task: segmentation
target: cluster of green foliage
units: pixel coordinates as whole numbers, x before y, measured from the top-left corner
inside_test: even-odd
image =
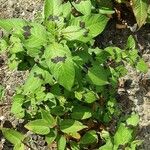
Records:
[[[137,23],[140,29],[146,22],[149,23],[150,23],[150,1],[148,0],[114,0],[119,3],[124,3],[128,5],[130,7],[131,7],[132,10],[136,19]]]
[[[98,1],[92,1],[88,0],[72,2],[63,2],[60,0],[45,0],[45,4],[43,18],[37,22],[31,22],[20,19],[0,19],[0,27],[4,29],[5,33],[3,39],[0,39],[0,49],[7,52],[9,57],[8,64],[10,69],[25,70],[30,70],[29,75],[24,85],[16,90],[13,100],[11,111],[17,118],[22,118],[29,122],[25,126],[25,128],[35,133],[45,137],[45,140],[49,145],[55,141],[57,142],[57,150],[63,150],[68,149],[75,150],[88,149],[111,150],[116,150],[122,147],[128,150],[135,150],[137,145],[142,142],[135,139],[135,130],[139,120],[138,115],[134,114],[122,117],[121,112],[117,105],[116,95],[118,84],[118,79],[127,74],[127,70],[124,65],[127,63],[141,71],[146,72],[148,68],[142,58],[138,54],[133,36],[129,36],[127,43],[124,49],[113,46],[102,49],[94,46],[94,38],[103,31],[109,19],[97,6]],[[4,135],[10,142],[14,144],[14,150],[24,150],[24,145],[26,141],[27,135],[19,132],[13,129],[1,128]],[[116,129],[116,133],[111,133],[107,129],[115,117],[120,117]]]

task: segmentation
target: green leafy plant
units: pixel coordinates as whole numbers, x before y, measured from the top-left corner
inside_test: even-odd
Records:
[[[101,150],[108,150],[106,149],[113,150],[123,149],[128,150],[136,150],[136,147],[140,145],[143,142],[139,140],[134,140],[133,136],[135,131],[133,128],[134,127],[136,127],[139,121],[139,119],[138,115],[134,114],[133,114],[124,122],[122,122],[119,124],[115,134],[113,137],[111,136],[110,135],[107,131],[104,130],[100,133],[102,138],[105,140],[105,144],[98,149]]]
[[[135,17],[138,25],[140,29],[144,24],[145,24],[148,17],[149,12],[149,8],[150,4],[148,0],[130,0],[130,2],[129,2],[126,0],[122,0],[118,2],[123,3],[125,3],[131,7],[133,11]]]
[[[114,136],[107,132],[107,138],[101,135],[102,131],[101,126],[107,127],[115,116],[121,116],[120,110],[118,109],[115,97],[118,85],[118,79],[127,73],[125,66],[127,63],[141,71],[146,72],[148,68],[144,61],[140,57],[136,48],[136,44],[132,36],[129,37],[126,46],[123,50],[114,46],[103,49],[94,46],[94,38],[103,31],[109,19],[104,13],[99,13],[93,3],[89,0],[74,2],[63,2],[60,0],[45,0],[44,17],[38,22],[30,22],[20,19],[0,19],[0,26],[6,33],[4,37],[0,41],[0,47],[2,51],[7,51],[9,57],[8,64],[10,69],[25,70],[29,70],[29,75],[24,85],[17,89],[16,93],[13,98],[13,102],[11,112],[18,118],[22,118],[28,122],[25,126],[25,128],[37,134],[44,136],[46,141],[49,145],[55,141],[57,142],[57,149],[62,150],[69,149],[76,150],[92,148],[108,150],[108,146],[113,150],[117,149],[121,145],[127,148],[136,147],[136,141],[134,141],[133,129],[128,128],[122,120],[118,123],[118,128]],[[18,149],[23,150],[25,142],[26,136],[12,129],[1,128],[4,135],[14,146],[14,149]],[[137,116],[135,115],[128,118],[126,122],[130,125],[137,126]],[[126,136],[120,141],[121,134],[126,131]]]

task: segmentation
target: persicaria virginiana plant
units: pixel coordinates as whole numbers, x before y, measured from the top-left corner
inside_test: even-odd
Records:
[[[99,2],[87,0],[70,1],[54,0],[45,0],[44,12],[42,18],[36,22],[19,19],[0,19],[0,26],[4,31],[4,35],[0,42],[0,46],[1,52],[7,52],[9,58],[8,65],[10,69],[22,70],[29,70],[29,74],[24,84],[16,90],[12,103],[11,112],[18,118],[22,118],[27,122],[24,127],[34,133],[43,136],[49,146],[55,141],[57,144],[57,150],[95,150],[117,150],[123,148],[127,150],[135,150],[136,146],[140,145],[141,141],[135,139],[135,130],[139,120],[138,115],[134,113],[128,116],[122,116],[121,111],[118,107],[116,97],[118,85],[118,79],[127,74],[126,63],[143,72],[147,72],[148,68],[142,58],[138,54],[133,36],[129,36],[127,43],[124,49],[113,46],[102,49],[94,46],[94,38],[102,32],[110,19],[106,13],[113,14],[114,10],[112,8],[106,9],[99,8]],[[1,127],[4,137],[14,145],[14,150],[24,150],[27,143],[27,134],[24,134],[14,129],[5,128]],[[120,118],[114,132],[111,132],[110,125],[115,118]]]

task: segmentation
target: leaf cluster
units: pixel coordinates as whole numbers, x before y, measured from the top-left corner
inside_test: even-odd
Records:
[[[71,150],[90,149],[99,149],[108,150],[108,146],[113,150],[117,149],[121,145],[129,149],[134,150],[138,142],[134,140],[133,129],[126,126],[125,122],[132,126],[136,126],[138,118],[135,114],[125,121],[118,124],[118,128],[114,136],[105,131],[107,135],[103,137],[102,132],[113,121],[114,117],[120,117],[121,113],[117,105],[117,101],[115,97],[118,85],[118,79],[127,73],[125,66],[127,63],[143,72],[147,71],[148,67],[138,54],[134,38],[130,36],[124,49],[113,46],[102,49],[94,46],[94,38],[102,32],[110,18],[104,13],[100,13],[96,6],[97,2],[88,0],[71,2],[64,2],[60,0],[45,0],[44,17],[38,22],[33,21],[31,22],[20,19],[0,19],[0,27],[3,28],[5,33],[3,39],[0,40],[0,49],[7,52],[9,57],[8,62],[10,69],[25,70],[29,70],[29,75],[24,85],[17,89],[13,99],[11,111],[17,118],[22,118],[29,122],[25,126],[25,128],[35,133],[45,137],[45,140],[49,145],[56,140],[58,150],[73,149]],[[27,137],[13,129],[2,128],[3,135],[14,145],[14,149],[20,150],[24,150],[24,141]],[[123,139],[122,135],[125,131],[126,136]],[[107,13],[113,13],[111,11]]]

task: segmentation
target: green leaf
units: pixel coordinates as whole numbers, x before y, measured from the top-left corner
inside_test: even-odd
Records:
[[[37,66],[34,66],[31,71],[24,85],[23,86],[23,90],[24,90],[23,94],[35,93],[34,92],[35,90],[41,86],[44,82],[42,79],[43,75],[42,77],[43,73],[43,70]]]
[[[96,94],[92,91],[89,91],[83,95],[84,101],[88,103],[92,103],[97,100]]]
[[[23,28],[22,27],[26,25],[26,21],[22,19],[13,18],[11,19],[0,19],[0,27],[7,31],[8,32],[9,32],[15,29],[16,30]]]
[[[62,10],[62,1],[60,0],[45,0],[44,13],[44,18],[47,19],[48,19],[49,16],[59,16],[61,14]]]
[[[148,0],[134,0],[133,1],[132,0],[133,4],[132,6],[133,10],[137,23],[140,29],[140,26],[141,28],[143,24],[145,24],[147,18],[148,6],[149,6],[148,2],[149,4]]]
[[[17,144],[21,144],[25,137],[24,135],[19,132],[15,130],[6,128],[3,128],[1,129],[4,136],[8,141],[15,145]]]
[[[61,136],[60,137],[57,142],[57,150],[65,150],[66,146],[66,139],[63,135]]]
[[[27,40],[24,41],[24,45],[28,51],[29,48],[29,50],[35,48],[41,48],[41,46],[45,46],[47,43],[47,33],[45,27],[40,24],[36,23],[32,23],[30,24],[31,28],[31,32],[30,30],[31,35],[29,36]]]
[[[51,116],[50,112],[42,109],[41,110],[42,119],[46,121],[44,122],[47,122],[52,129],[55,125],[56,127],[56,121],[52,115]]]
[[[75,120],[69,119],[65,119],[61,121],[60,124],[60,130],[65,133],[69,134],[70,133],[74,133],[79,131],[85,128],[86,128],[88,127],[84,125],[80,122]]]
[[[131,49],[135,49],[136,45],[135,41],[132,35],[131,35],[128,37],[126,49],[133,50]]]
[[[65,108],[62,106],[57,106],[51,109],[51,113],[57,116],[61,116],[65,114]]]
[[[128,125],[137,126],[139,122],[139,116],[136,114],[132,114],[126,121]]]
[[[53,129],[50,129],[50,133],[46,135],[45,134],[45,139],[48,144],[48,145],[52,144],[52,141],[53,143],[57,136],[57,132]]]
[[[23,118],[25,114],[25,111],[22,107],[22,106],[24,102],[25,98],[23,95],[15,95],[13,98],[13,103],[11,108],[11,112],[18,118]]]
[[[113,58],[116,62],[120,62],[122,59],[122,54],[121,56],[122,52],[121,54],[122,50],[120,48],[116,47],[106,47],[105,50],[109,53],[110,53],[112,60]]]
[[[85,145],[94,144],[92,143],[97,143],[98,141],[98,137],[96,133],[96,131],[92,130],[88,131],[88,132],[84,134],[79,143]]]
[[[107,72],[106,71],[103,67],[99,65],[98,67],[98,65],[94,65],[93,67],[88,70],[87,78],[94,84],[100,86],[102,86],[108,84],[107,76]]]
[[[20,52],[23,52],[24,51],[23,46],[21,43],[15,43],[11,46],[13,47],[9,47],[9,51],[12,55],[13,54]]]
[[[25,129],[26,128],[31,131],[37,134],[44,135],[48,134],[49,132],[50,134],[50,127],[49,123],[42,119],[36,119],[38,120],[31,121],[25,125]]]
[[[147,65],[143,59],[140,59],[138,63],[137,64],[136,68],[140,71],[144,73],[148,72],[148,63]]]
[[[23,94],[26,94],[33,93],[44,83],[49,83],[50,85],[53,84],[53,80],[51,75],[48,71],[43,69],[36,65],[35,65],[30,72],[30,73],[24,85],[23,86],[23,90],[24,90]]]
[[[71,5],[69,1],[68,2],[63,4],[62,6],[63,8],[62,7],[63,13],[63,17],[66,18],[71,15]]]
[[[80,12],[84,15],[90,15],[91,13],[92,6],[91,1],[92,0],[83,0],[85,1],[73,2],[72,1],[72,5],[76,8],[75,9]]]
[[[77,17],[71,20],[71,25],[81,26],[80,25],[82,24],[80,23],[85,23],[85,27],[86,31],[84,33],[83,37],[80,38],[80,41],[87,42],[91,40],[91,39],[95,37],[103,31],[109,19],[109,17],[108,19],[105,15],[97,14],[90,14],[92,15]]]
[[[74,84],[75,75],[74,62],[73,64],[71,53],[69,49],[66,45],[64,46],[60,44],[56,43],[52,44],[46,49],[45,54],[46,62],[52,74],[58,83],[68,90],[72,90],[71,89]]]
[[[123,145],[126,144],[132,140],[132,136],[133,130],[128,128],[129,127],[126,127],[124,123],[120,123],[120,124],[114,136],[114,144],[116,145],[116,149],[119,145]]]
[[[62,36],[66,39],[70,41],[74,40],[78,40],[82,35],[83,37],[83,35],[85,31],[85,29],[83,29],[78,26],[69,26],[65,28],[61,31]]]
[[[17,145],[16,143],[13,149],[14,150],[25,150],[25,147],[23,143],[18,143]]]
[[[72,111],[71,117],[74,119],[81,120],[90,118],[92,116],[92,112],[90,108],[83,106],[75,106]]]

